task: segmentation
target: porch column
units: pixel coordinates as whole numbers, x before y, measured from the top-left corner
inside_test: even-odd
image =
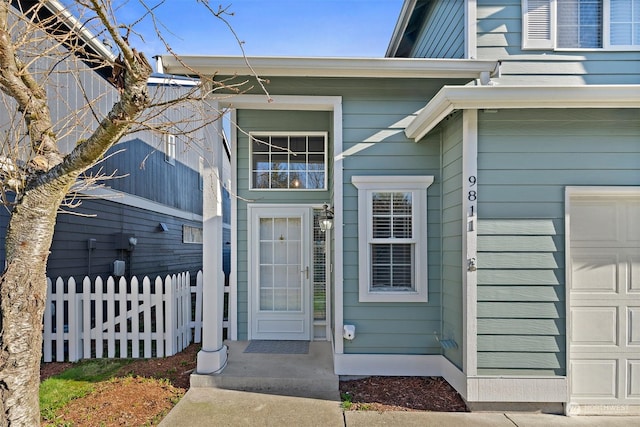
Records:
[[[210,374],[220,372],[227,364],[227,348],[223,343],[224,275],[222,265],[222,196],[221,185],[223,169],[224,154],[222,136],[222,120],[218,120],[208,126],[205,132],[206,140],[211,142],[211,146],[205,146],[204,152],[203,189],[203,314],[202,347],[197,356],[196,374]],[[211,103],[212,110],[217,111],[217,103]]]

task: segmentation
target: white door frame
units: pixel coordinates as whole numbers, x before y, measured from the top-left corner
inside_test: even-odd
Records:
[[[257,234],[259,230],[256,222],[259,214],[263,212],[271,215],[285,217],[302,217],[303,236],[302,241],[304,250],[302,258],[302,265],[308,269],[308,273],[301,271],[304,279],[302,301],[302,310],[304,315],[304,339],[313,340],[313,318],[312,303],[313,295],[311,283],[313,283],[312,250],[311,242],[313,219],[312,205],[300,204],[247,204],[247,220],[248,236],[247,241],[248,257],[247,274],[248,272],[247,292],[248,340],[255,339],[254,322],[256,318],[255,311],[259,305],[258,294],[255,287],[257,282],[258,266],[257,256],[259,255]],[[283,339],[292,339],[283,336]]]
[[[571,198],[579,196],[596,197],[600,196],[607,197],[640,197],[640,187],[604,186],[567,186],[565,189],[565,301],[565,332],[566,358],[565,362],[567,382],[567,401],[565,405],[565,415],[572,415],[571,403],[572,399],[571,380],[572,375],[571,368],[571,296],[572,280],[571,227]]]

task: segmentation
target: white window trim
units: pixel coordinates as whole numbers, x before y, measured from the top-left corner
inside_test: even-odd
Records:
[[[329,171],[328,158],[328,149],[329,141],[328,132],[316,131],[303,132],[305,131],[280,132],[264,131],[266,132],[255,131],[249,132],[249,191],[282,191],[293,192],[316,191],[327,191],[328,187],[328,175]],[[255,188],[253,182],[253,147],[252,140],[254,136],[263,136],[278,137],[285,136],[289,137],[302,136],[320,136],[324,137],[324,182],[322,188],[307,189],[279,188]]]
[[[427,189],[433,182],[434,176],[352,176],[352,183],[358,190],[358,235],[359,263],[359,302],[428,302],[427,225]],[[371,194],[378,191],[413,192],[413,230],[415,242],[414,253],[414,291],[372,291],[370,287],[371,275],[369,233],[372,222],[372,216],[370,206]]]
[[[567,51],[635,51],[640,50],[640,45],[611,45],[610,40],[610,0],[603,0],[602,35],[602,47],[598,48],[560,47],[557,46],[557,0],[522,0],[521,4],[522,10],[522,50],[542,50]],[[550,9],[550,20],[547,24],[549,28],[550,39],[530,39],[527,37],[530,17],[528,12],[529,4],[532,3],[544,2],[548,2]]]

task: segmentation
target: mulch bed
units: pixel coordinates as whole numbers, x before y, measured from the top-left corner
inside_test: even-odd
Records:
[[[350,399],[351,403],[350,410],[401,411],[427,411],[450,412],[468,412],[466,405],[457,391],[441,377],[389,377],[375,376],[361,379],[344,381],[340,381],[340,392],[343,399]]]

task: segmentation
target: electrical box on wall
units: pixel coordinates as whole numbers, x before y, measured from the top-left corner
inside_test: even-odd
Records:
[[[125,261],[121,260],[115,260],[113,263],[113,275],[116,276],[124,276],[125,274]]]
[[[134,250],[134,249],[137,244],[138,240],[134,234],[130,233],[120,233],[115,235],[115,250],[123,250],[130,251]]]

